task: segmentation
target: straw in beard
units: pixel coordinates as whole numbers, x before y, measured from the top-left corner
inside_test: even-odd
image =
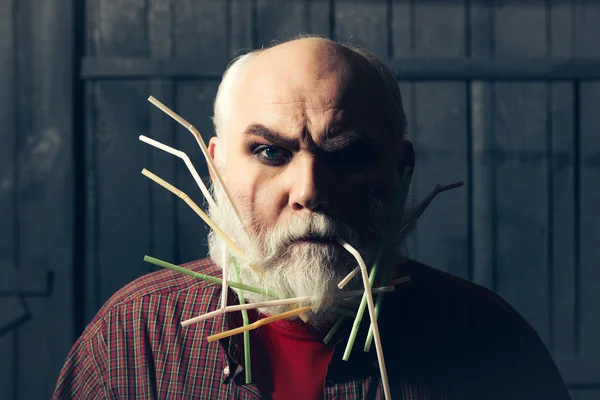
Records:
[[[237,259],[241,281],[246,284],[274,291],[283,297],[297,297],[310,296],[313,311],[309,316],[309,322],[316,327],[328,324],[336,317],[333,307],[354,304],[358,299],[345,300],[336,284],[357,266],[355,259],[336,242],[334,238],[340,238],[358,248],[369,266],[373,260],[373,247],[378,245],[378,240],[370,246],[361,244],[359,233],[347,224],[336,221],[324,214],[296,215],[283,226],[279,226],[269,230],[259,228],[246,211],[241,211],[246,224],[248,235],[246,235],[225,195],[224,191],[217,185],[213,185],[212,190],[218,209],[209,208],[209,215],[218,225],[244,252],[244,259]],[[224,243],[212,230],[209,234],[209,254],[217,263],[221,262]],[[370,231],[379,231],[379,226],[376,222],[382,219],[383,211],[380,206],[372,208],[369,220],[371,224],[365,228]],[[245,297],[252,302],[259,302],[273,300],[260,294],[245,292]],[[292,306],[279,306],[259,310],[264,313],[276,314],[289,310]],[[361,282],[357,279],[348,285],[345,289],[362,288]],[[252,270],[251,266],[262,273],[262,277]],[[382,215],[374,219],[374,213]],[[232,272],[228,279],[233,279]]]

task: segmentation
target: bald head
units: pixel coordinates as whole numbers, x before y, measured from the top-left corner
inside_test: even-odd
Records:
[[[313,104],[322,108],[332,107],[341,102],[353,102],[366,112],[369,107],[378,109],[387,131],[391,132],[395,138],[403,139],[406,128],[406,120],[403,110],[401,97],[393,72],[376,57],[361,49],[350,47],[327,39],[313,37],[294,40],[244,55],[233,63],[223,77],[215,102],[215,129],[218,136],[229,130],[225,126],[226,121],[231,120],[239,107],[248,107],[248,101],[257,100],[268,92],[272,92],[271,101],[282,103],[286,102],[305,103],[307,99],[299,96],[299,92],[313,98]]]

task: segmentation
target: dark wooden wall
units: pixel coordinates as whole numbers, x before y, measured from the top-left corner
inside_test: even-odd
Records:
[[[139,174],[144,166],[171,182],[199,201],[202,197],[182,161],[137,141],[142,133],[187,152],[203,177],[207,175],[200,151],[190,134],[145,100],[153,94],[195,125],[207,139],[212,135],[212,103],[222,70],[240,50],[255,48],[302,33],[315,33],[364,46],[382,56],[397,71],[409,120],[410,136],[417,150],[417,166],[412,195],[417,202],[437,184],[465,180],[466,187],[440,196],[424,215],[410,245],[412,257],[495,290],[521,312],[547,344],[576,400],[586,400],[600,397],[600,291],[595,289],[600,275],[600,134],[600,2],[559,0],[503,1],[463,0],[91,0],[67,3],[55,0],[0,0],[0,341],[0,397],[10,399],[48,398],[70,345],[106,299],[126,283],[154,269],[141,261],[145,254],[179,263],[206,256],[206,228],[184,203]]]

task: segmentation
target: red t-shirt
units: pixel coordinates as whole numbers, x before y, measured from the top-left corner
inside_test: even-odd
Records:
[[[263,395],[274,400],[283,399],[299,399],[306,400],[323,398],[323,388],[328,366],[333,354],[333,346],[324,344],[323,339],[327,332],[321,332],[300,320],[296,321],[287,321],[283,320],[271,323],[254,330],[251,334],[251,346],[252,378]]]

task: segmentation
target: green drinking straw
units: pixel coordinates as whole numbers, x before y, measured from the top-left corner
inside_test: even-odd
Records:
[[[250,339],[250,332],[246,330],[243,334],[244,340],[244,352],[245,372],[246,384],[252,383],[251,366]],[[232,264],[232,268],[234,276],[235,281],[240,282],[239,271],[238,265],[235,257],[231,257]],[[247,326],[249,323],[249,319],[247,310],[242,310],[242,314],[243,326]],[[239,301],[241,305],[245,304],[245,300],[243,291],[241,289],[238,293]]]
[[[218,284],[222,284],[222,279],[208,275],[202,274],[152,257],[148,256],[144,256],[144,261],[148,262],[161,267],[169,269],[210,282]],[[229,286],[239,289],[261,294],[278,299],[280,296],[276,295],[273,291],[266,289],[262,289],[236,282],[230,282]]]
[[[361,299],[361,302],[358,309],[346,347],[344,354],[342,358],[344,361],[348,361],[355,340],[358,332],[363,315],[367,305],[367,297],[366,290]],[[372,288],[378,269],[383,251],[383,240],[379,247],[376,257],[375,262],[372,268],[368,278],[369,284]]]
[[[345,318],[345,316],[343,315],[339,315],[336,321],[326,336],[323,340],[323,343],[328,344],[335,334],[341,325]]]

